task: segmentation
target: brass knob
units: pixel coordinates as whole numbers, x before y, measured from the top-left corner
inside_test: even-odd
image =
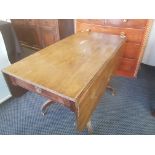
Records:
[[[125,32],[121,32],[120,35],[121,38],[125,38],[126,37]]]
[[[42,89],[36,86],[35,85],[35,89],[37,93],[41,93],[42,91]]]
[[[123,19],[123,21],[125,24],[128,20],[127,19]]]
[[[87,32],[91,32],[91,29],[86,29]]]
[[[91,32],[91,29],[87,29],[85,30],[81,30],[81,32]]]

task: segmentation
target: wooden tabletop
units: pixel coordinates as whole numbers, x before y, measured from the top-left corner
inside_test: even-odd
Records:
[[[115,54],[122,44],[122,40],[119,36],[93,32],[80,32],[73,35],[54,44],[49,46],[30,56],[23,59],[4,69],[3,72],[13,76],[31,83],[32,84],[51,90],[55,93],[74,100],[78,97],[83,90],[88,86],[90,82],[100,69],[100,68],[105,66],[107,60]]]

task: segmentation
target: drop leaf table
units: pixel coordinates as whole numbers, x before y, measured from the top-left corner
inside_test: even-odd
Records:
[[[69,108],[75,113],[76,117],[76,121],[77,129],[81,132],[84,128],[88,127],[88,131],[92,131],[91,126],[90,118],[96,107],[99,102],[100,97],[102,96],[110,80],[110,79],[118,65],[121,57],[121,48],[125,42],[125,38],[118,35],[113,35],[101,33],[93,32],[79,32],[73,35],[72,35],[29,56],[11,65],[3,70],[3,74],[5,75],[6,79],[18,87],[21,87],[45,97],[48,99],[42,108],[43,112],[46,112],[46,108],[52,103],[57,102]]]

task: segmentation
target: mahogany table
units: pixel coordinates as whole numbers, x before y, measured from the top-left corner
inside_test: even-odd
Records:
[[[34,54],[19,61],[2,70],[7,80],[10,80],[14,85],[19,86],[33,92],[37,93],[43,96],[48,98],[47,102],[43,105],[42,110],[46,110],[47,107],[54,102],[57,102],[66,106],[75,112],[76,118],[77,129],[81,131],[87,126],[90,132],[91,130],[91,125],[89,120],[98,103],[100,98],[103,94],[109,81],[115,70],[119,62],[119,58],[121,58],[121,47],[124,43],[125,39],[117,35],[111,35],[102,33],[92,32],[80,32],[55,43],[45,48]]]

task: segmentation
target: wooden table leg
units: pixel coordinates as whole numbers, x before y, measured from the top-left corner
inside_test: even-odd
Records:
[[[41,108],[41,111],[43,115],[45,115],[49,106],[55,102],[51,100],[46,100],[48,101],[44,102]]]
[[[107,85],[107,87],[106,88],[110,90],[112,94],[113,97],[114,95],[115,97],[116,93],[114,89],[111,85]]]
[[[93,133],[93,128],[91,122],[91,120],[89,120],[87,124],[88,133],[91,134]]]

